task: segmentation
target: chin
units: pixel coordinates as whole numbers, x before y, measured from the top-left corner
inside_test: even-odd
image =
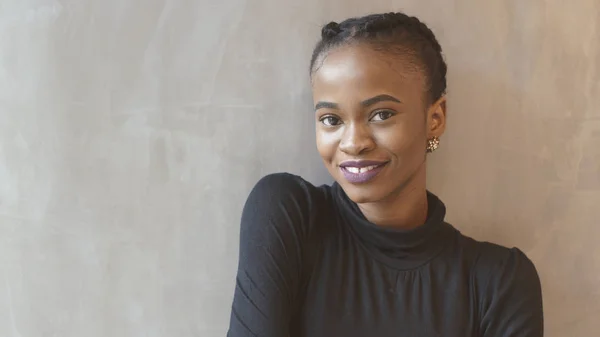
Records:
[[[371,182],[360,184],[352,184],[346,181],[341,178],[341,180],[337,180],[340,185],[344,191],[352,201],[358,204],[367,203],[371,203],[379,201],[383,199],[392,192],[389,189],[390,185],[375,182]]]

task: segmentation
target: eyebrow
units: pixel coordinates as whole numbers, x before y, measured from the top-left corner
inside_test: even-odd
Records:
[[[392,96],[384,94],[383,94],[365,100],[360,103],[365,107],[367,107],[377,103],[387,101],[391,101],[399,103],[403,103],[400,100]]]
[[[380,102],[389,101],[400,103],[402,103],[400,100],[390,95],[382,94],[383,95],[378,95],[371,98],[365,100],[361,102],[361,106],[367,107],[375,104]],[[336,103],[320,101],[315,105],[315,111],[323,108],[334,109],[339,109],[339,105]]]
[[[315,106],[315,110],[318,110],[323,108],[332,109],[339,109],[339,108],[338,104],[330,102],[319,101]]]

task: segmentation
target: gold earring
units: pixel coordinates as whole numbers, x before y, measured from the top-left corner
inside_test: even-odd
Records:
[[[428,143],[426,149],[428,153],[430,153],[434,151],[439,147],[439,142],[440,144],[439,138],[436,136],[435,136],[428,140]]]

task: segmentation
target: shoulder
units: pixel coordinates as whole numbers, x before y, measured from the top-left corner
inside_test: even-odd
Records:
[[[253,187],[248,197],[247,202],[254,204],[271,206],[275,204],[283,203],[287,205],[288,203],[293,202],[295,206],[307,210],[312,206],[310,204],[315,202],[324,197],[328,186],[323,186],[317,187],[300,176],[285,172],[274,173],[261,177]]]
[[[242,225],[263,227],[267,225],[279,227],[292,227],[306,230],[318,215],[319,209],[327,198],[329,186],[321,186],[317,187],[300,176],[285,172],[269,174],[260,178],[251,190],[245,203],[241,219],[253,219],[253,221],[242,221]]]
[[[292,196],[303,197],[305,192],[316,187],[300,176],[285,172],[280,172],[278,173],[273,173],[266,175],[259,179],[252,189],[251,195],[257,193],[276,194],[279,196]]]
[[[463,236],[471,256],[473,264],[472,274],[475,290],[478,296],[482,311],[484,311],[494,303],[519,301],[527,297],[534,297],[541,304],[541,282],[536,267],[530,258],[520,249],[516,247],[509,247],[489,242],[479,241]],[[512,303],[506,303],[509,307]]]
[[[471,279],[478,306],[478,312],[481,328],[486,331],[506,331],[506,329],[516,329],[520,331],[543,331],[542,289],[540,279],[534,263],[521,249],[515,247],[511,248],[493,243],[478,241],[462,235],[463,249],[472,262]]]
[[[529,257],[520,249],[516,247],[509,247],[485,241],[479,241],[467,236],[460,234],[462,243],[461,246],[463,252],[471,262],[473,269],[473,274],[478,284],[483,287],[482,283],[487,284],[495,278],[501,277],[502,274],[511,271],[519,274],[514,276],[529,278],[535,281],[538,277],[536,267]]]
[[[473,263],[471,275],[472,284],[476,299],[480,329],[485,332],[485,336],[504,336],[509,332],[519,332],[526,336],[539,336],[543,334],[543,309],[542,292],[540,279],[534,263],[521,249],[514,247],[508,247],[488,242],[481,242],[463,236],[463,249],[467,251]]]
[[[532,282],[538,282],[538,276],[536,268],[534,264],[528,256],[520,249],[516,247],[508,247],[489,242],[474,241],[477,248],[477,254],[474,265],[476,277],[482,282],[488,285],[498,279],[509,274],[519,280],[528,280]]]

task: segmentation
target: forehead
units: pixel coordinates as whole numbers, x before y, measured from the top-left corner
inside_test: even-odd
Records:
[[[408,99],[412,96],[416,99],[421,99],[424,88],[424,80],[421,72],[409,56],[395,55],[391,53],[375,51],[372,47],[362,45],[353,45],[340,47],[330,51],[325,57],[320,65],[313,74],[312,83],[315,96],[323,94],[328,96],[337,92],[348,93],[352,92],[359,96],[386,93],[394,93]]]

